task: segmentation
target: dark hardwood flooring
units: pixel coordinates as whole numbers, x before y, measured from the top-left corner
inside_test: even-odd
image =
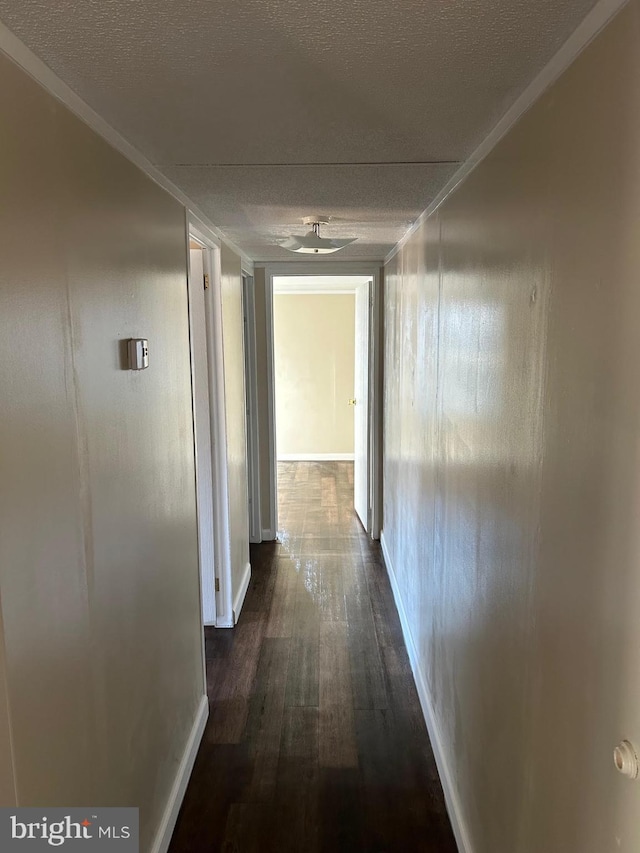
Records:
[[[252,582],[236,629],[206,630],[206,647],[210,716],[169,852],[222,851],[226,853],[324,853],[344,851],[455,853],[456,848],[379,546],[368,539],[353,512],[353,464],[337,463],[281,463],[278,468],[281,541],[252,547]]]

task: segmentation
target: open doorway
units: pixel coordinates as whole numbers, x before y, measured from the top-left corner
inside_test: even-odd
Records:
[[[192,400],[194,428],[199,558],[203,624],[216,625],[216,609],[215,582],[216,571],[214,549],[213,492],[213,464],[211,448],[210,396],[207,345],[205,291],[209,277],[208,247],[191,235],[189,239],[189,264],[188,291],[191,361]]]
[[[367,490],[367,419],[368,307],[369,277],[316,278],[274,277],[273,291],[276,451],[278,462],[350,462],[354,487],[354,507],[364,528],[369,529]],[[356,376],[359,390],[356,396]]]
[[[272,497],[270,507],[277,530],[278,491],[277,486],[278,459],[281,473],[287,464],[344,467],[352,486],[354,516],[369,535],[379,538],[379,472],[378,457],[379,435],[379,282],[377,269],[323,275],[301,274],[294,269],[265,272],[268,348],[272,358],[267,378],[271,403],[269,417]]]
[[[227,444],[225,414],[225,388],[223,370],[222,331],[221,276],[220,249],[205,229],[190,214],[188,222],[188,294],[195,466],[201,599],[204,626],[233,627],[229,521]]]

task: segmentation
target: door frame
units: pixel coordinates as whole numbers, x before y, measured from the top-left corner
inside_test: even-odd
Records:
[[[205,623],[217,627],[232,627],[234,623],[232,605],[231,552],[229,516],[228,474],[222,322],[220,244],[218,239],[196,215],[187,211],[187,247],[191,237],[203,247],[204,272],[209,275],[210,286],[205,291],[205,304],[207,340],[207,366],[209,385],[209,407],[211,434],[211,450],[212,462],[210,487],[213,494],[212,506],[214,566],[214,590],[217,582],[218,589],[215,593],[215,622]],[[189,272],[189,288],[196,286]],[[202,532],[199,523],[198,536]],[[196,455],[196,473],[198,468]],[[194,397],[194,405],[198,404]]]
[[[260,543],[262,538],[260,488],[259,430],[258,407],[257,360],[254,276],[242,271],[243,290],[244,341],[247,444],[249,539],[250,543]]]
[[[209,369],[208,369],[205,296],[203,289],[207,247],[189,230],[188,235],[187,282],[193,431],[194,435],[194,452],[200,588],[201,608],[203,625],[216,625],[216,608],[215,587],[216,567],[213,507],[213,464],[211,442]],[[194,243],[199,247],[202,269],[195,269],[193,261]],[[195,318],[198,313],[202,315],[197,323]]]
[[[372,539],[380,539],[382,508],[382,472],[381,459],[382,413],[382,263],[368,262],[336,262],[324,261],[319,263],[297,262],[255,264],[255,268],[264,268],[265,274],[266,340],[267,348],[266,369],[268,406],[266,430],[268,438],[269,457],[268,461],[269,515],[272,520],[272,529],[262,531],[262,539],[276,539],[278,527],[277,463],[275,408],[275,379],[273,301],[274,292],[273,279],[277,277],[306,276],[365,276],[370,278],[369,307],[369,394],[368,417],[369,455],[369,503],[370,535]],[[253,500],[261,498],[258,493]]]
[[[367,533],[371,533],[373,516],[371,495],[372,475],[371,461],[372,457],[371,412],[369,405],[369,397],[372,381],[371,367],[372,363],[371,345],[372,333],[372,282],[370,281],[365,285],[359,285],[354,288],[356,327],[355,342],[356,360],[358,364],[358,322],[359,318],[358,303],[358,297],[361,287],[366,287],[364,292],[366,324],[365,335],[366,356],[364,360],[364,374],[362,378],[366,387],[366,401],[367,409],[365,413],[366,419],[365,425],[366,435],[366,457],[367,469],[366,474],[367,482],[366,521],[363,525]],[[356,473],[357,446],[354,442],[354,510],[362,522],[356,503],[355,489],[357,484]],[[359,378],[357,371],[354,371],[354,390],[353,394],[356,399],[356,407],[360,401],[360,385],[355,383]],[[354,412],[354,427],[359,416],[357,407]],[[356,435],[359,431],[356,427],[354,431]]]

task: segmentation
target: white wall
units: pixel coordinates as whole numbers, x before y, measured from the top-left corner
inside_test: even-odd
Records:
[[[299,294],[275,293],[274,298],[274,343],[277,449],[278,459],[299,458],[315,455],[338,458],[352,456],[354,451],[354,411],[348,400],[354,397],[355,332],[355,295],[350,293],[338,294],[329,293]]]
[[[150,850],[204,695],[200,615],[186,277],[185,209],[115,151],[8,60],[0,56],[0,107],[4,126],[0,139],[0,318],[1,398],[0,437],[0,594],[3,628],[0,640],[0,794],[3,805],[127,805],[140,807],[142,851]],[[150,367],[140,373],[123,370],[123,340],[139,336],[149,338]],[[12,767],[6,755],[9,734],[12,746]]]
[[[450,778],[455,815],[474,853],[633,853],[640,849],[640,784],[625,780],[614,768],[611,751],[624,736],[640,745],[640,543],[638,517],[640,502],[640,239],[640,4],[634,0],[421,228],[386,268],[385,349],[384,539],[425,704],[432,708],[439,746]]]

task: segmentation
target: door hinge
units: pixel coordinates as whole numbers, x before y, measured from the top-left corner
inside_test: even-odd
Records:
[[[219,578],[216,577],[215,580],[215,592],[220,592],[220,582]]]
[[[203,277],[204,289],[209,289],[210,285],[209,273],[204,273]]]

